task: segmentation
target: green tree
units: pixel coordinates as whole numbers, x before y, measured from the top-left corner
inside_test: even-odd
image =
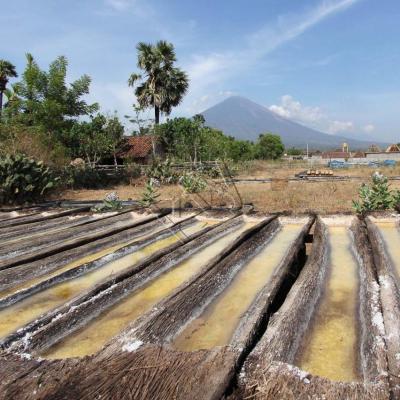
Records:
[[[172,157],[186,161],[195,162],[199,159],[199,152],[201,151],[202,143],[202,135],[204,131],[204,127],[203,126],[204,120],[197,116],[191,119],[180,117],[182,118],[175,118],[157,127],[156,132],[161,138],[168,154]]]
[[[113,157],[115,167],[117,164],[117,160],[116,155],[118,147],[122,140],[124,133],[124,127],[121,123],[116,115],[112,117],[108,117],[106,123],[104,127],[105,135],[108,140],[109,144]]]
[[[124,116],[128,121],[134,125],[136,129],[132,132],[132,136],[142,136],[151,134],[153,131],[154,120],[152,119],[143,117],[144,108],[139,105],[133,105],[134,116],[126,115]]]
[[[299,156],[303,154],[303,150],[293,147],[292,147],[288,149],[287,148],[286,152],[288,155],[295,156]]]
[[[100,159],[108,153],[110,148],[110,141],[105,132],[104,127],[107,121],[106,116],[99,114],[92,117],[90,121],[85,121],[74,124],[71,133],[72,140],[78,143],[76,147],[75,156],[86,158],[87,162],[90,166],[96,165]]]
[[[89,115],[98,110],[98,104],[88,104],[82,97],[88,94],[91,80],[89,76],[85,75],[69,84],[66,81],[68,62],[66,58],[61,56],[51,63],[48,71],[42,71],[31,54],[27,54],[27,64],[21,81],[13,85],[14,91],[20,100],[19,105],[20,109],[19,118],[20,122],[30,126],[39,126],[55,139],[60,141],[66,145],[65,136],[77,120],[78,117]]]
[[[165,123],[158,126],[156,132],[160,136],[168,154],[171,158],[180,159],[184,161],[199,161],[222,159],[230,159],[234,161],[241,161],[253,159],[255,156],[255,147],[253,143],[249,141],[237,140],[235,138],[224,135],[223,132],[216,129],[204,126],[204,117],[197,115],[190,119],[186,118],[177,118],[169,120]]]
[[[9,78],[16,77],[18,76],[16,70],[15,66],[8,61],[1,59],[0,60],[0,118],[2,113],[3,105],[3,95],[6,90],[9,79]]]
[[[231,138],[229,150],[229,158],[236,162],[241,161],[247,161],[255,158],[255,146],[252,142],[243,140],[238,140]]]
[[[201,137],[201,141],[200,154],[201,160],[209,161],[213,160],[230,158],[231,156],[230,152],[231,148],[231,141],[235,139],[229,137],[225,135],[220,131],[216,129],[208,127],[203,127]]]
[[[108,117],[102,114],[98,114],[91,117],[89,121],[76,122],[71,130],[69,141],[74,149],[73,157],[80,157],[85,158],[90,166],[96,165],[102,158],[112,156],[114,159],[114,164],[117,164],[116,156],[117,150],[123,137],[124,129],[117,116]]]
[[[275,135],[270,133],[260,134],[256,146],[256,152],[257,158],[264,159],[271,159],[275,160],[279,158],[283,155],[284,151],[284,146],[279,135]]]
[[[138,68],[142,70],[144,74],[131,74],[127,84],[132,87],[136,87],[135,92],[139,105],[144,108],[153,107],[155,115],[155,124],[158,125],[160,118],[160,112],[169,115],[173,107],[179,105],[188,89],[189,81],[186,73],[174,66],[176,59],[174,47],[172,44],[165,41],[159,41],[154,45],[141,42],[137,45],[138,57]]]

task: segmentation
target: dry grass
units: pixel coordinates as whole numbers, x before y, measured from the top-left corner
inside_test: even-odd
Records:
[[[245,163],[244,162],[238,172],[237,178],[289,178],[293,177],[298,173],[311,168],[307,162],[301,161],[282,162],[278,161],[274,162],[257,160]],[[357,166],[345,169],[338,169],[334,170],[334,174],[338,176],[347,176],[370,177],[375,170],[376,169],[366,166]],[[393,167],[384,167],[378,168],[380,172],[387,176],[400,176],[400,165]],[[316,165],[315,168],[320,169],[328,169],[324,166],[320,166]]]
[[[287,211],[296,213],[307,212],[329,213],[336,212],[352,212],[352,200],[357,198],[357,192],[361,182],[314,182],[306,181],[288,182],[284,181],[280,184],[262,183],[243,183],[235,185],[244,203],[252,203],[258,211],[271,212],[280,212]],[[178,185],[164,186],[160,188],[160,206],[167,207],[175,207],[184,206],[188,201],[197,208],[208,204],[214,206],[238,206],[240,201],[233,186],[216,185],[212,184],[207,190],[199,195],[186,195]],[[143,186],[136,186],[124,185],[105,190],[87,190],[67,191],[58,195],[59,198],[75,200],[101,200],[109,192],[116,191],[122,200],[139,199],[143,190]],[[394,189],[400,189],[400,182],[394,181],[391,186]]]

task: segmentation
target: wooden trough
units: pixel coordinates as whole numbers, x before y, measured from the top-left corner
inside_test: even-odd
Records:
[[[191,281],[185,283],[173,293],[114,338],[99,352],[91,358],[93,365],[103,365],[117,358],[125,362],[146,365],[156,362],[155,373],[148,374],[144,371],[138,372],[129,376],[129,386],[133,391],[136,386],[143,389],[135,391],[135,398],[197,398],[201,399],[218,398],[225,393],[235,376],[236,369],[252,345],[257,339],[257,332],[265,324],[272,309],[280,300],[278,295],[287,281],[296,277],[299,258],[304,257],[304,243],[312,222],[312,218],[304,219],[299,230],[275,267],[272,275],[255,295],[246,313],[238,320],[233,333],[226,347],[213,348],[196,352],[184,352],[166,348],[167,343],[173,344],[183,327],[186,326],[210,304],[221,296],[246,264],[269,243],[274,243],[277,234],[282,228],[281,222],[276,219],[267,218],[243,234],[219,255],[208,263]],[[100,289],[87,295],[86,300],[74,305],[72,313],[69,308],[59,317],[40,328],[29,332],[29,339],[26,335],[12,344],[11,350],[23,353],[40,354],[56,340],[61,340],[65,335],[87,323],[99,314],[99,310],[112,306],[121,296],[143,284],[147,276],[161,270],[173,260],[178,260],[189,252],[185,246],[198,247],[195,240],[148,266],[140,273],[118,282],[111,288],[111,292],[101,294]],[[226,224],[238,223],[238,217],[215,228],[210,240],[215,239],[216,229],[226,229]],[[51,361],[64,366],[71,361]],[[207,243],[203,234],[198,242]],[[96,296],[96,302],[90,301]],[[194,303],[188,299],[196,299]]]
[[[106,290],[120,280],[139,272],[148,264],[169,253],[203,234],[212,228],[212,225],[203,229],[204,223],[196,223],[197,219],[189,218],[157,233],[152,237],[139,240],[97,260],[89,262],[50,278],[24,290],[18,291],[14,294],[3,299],[0,314],[3,321],[0,321],[0,330],[1,342],[5,345],[22,336],[29,335],[31,331],[49,322],[65,308],[76,307],[80,301],[84,301],[103,291],[107,294]],[[158,252],[152,243],[158,240],[166,243]],[[145,249],[154,247],[148,257],[141,250]],[[33,313],[28,309],[30,305],[34,306],[37,302],[38,306]],[[185,235],[185,230],[195,232],[189,236]],[[14,321],[11,326],[6,320],[8,318]],[[22,326],[31,320],[26,327]],[[119,268],[120,260],[124,260]],[[18,332],[12,333],[18,327]]]
[[[113,240],[112,247],[109,239],[105,251],[98,251],[99,247],[105,248],[102,242],[101,247],[97,241],[93,242],[97,250],[93,257],[86,256],[82,260],[82,253],[75,264],[69,257],[67,264],[63,264],[57,263],[50,272],[47,268],[47,274],[35,272],[35,267],[31,265],[35,263],[40,271],[44,259],[38,261],[9,269],[0,272],[0,279],[6,277],[13,276],[14,285],[9,285],[0,291],[0,310],[5,307],[16,303],[33,294],[41,291],[47,288],[83,275],[100,268],[105,265],[133,253],[158,240],[174,235],[186,227],[192,225],[197,221],[194,216],[180,220],[176,220],[166,217],[162,217],[129,230],[129,241],[120,243],[121,236]],[[31,279],[27,279],[26,269],[33,270],[35,273]],[[17,277],[19,283],[15,284]],[[2,272],[7,274],[2,276]]]
[[[250,225],[243,224],[249,219],[234,215],[216,225],[209,227],[177,244],[157,253],[107,280],[55,310],[48,313],[3,339],[4,356],[2,360],[2,372],[9,377],[10,368],[14,368],[17,361],[13,354],[18,354],[22,357],[29,357],[41,354],[53,345],[88,324],[102,313],[151,281],[175,268],[187,259],[203,252],[207,252],[209,247],[236,230],[241,229],[211,259],[200,268],[196,274],[177,288],[157,305],[138,318],[136,334],[148,337],[148,344],[144,345],[138,353],[124,350],[120,340],[129,341],[132,325],[125,329],[116,338],[112,338],[102,350],[90,358],[90,366],[104,363],[103,359],[108,359],[114,346],[120,354],[116,359],[137,363],[143,357],[149,359],[160,352],[167,354],[170,360],[181,365],[186,365],[185,373],[201,360],[202,368],[192,377],[207,379],[207,362],[215,368],[220,365],[220,373],[216,375],[216,385],[203,398],[211,398],[213,393],[224,392],[228,384],[233,377],[238,361],[245,353],[248,341],[252,341],[257,324],[261,324],[268,308],[263,305],[266,299],[270,302],[276,296],[283,281],[288,274],[295,273],[292,269],[295,259],[304,252],[304,239],[312,222],[310,218],[305,219],[293,245],[285,255],[271,284],[272,294],[265,287],[257,301],[251,303],[251,310],[238,326],[231,344],[232,349],[224,348],[206,350],[196,353],[160,349],[160,344],[172,339],[172,332],[178,333],[183,326],[191,321],[190,311],[200,312],[222,290],[229,284],[245,261],[252,258],[253,253],[270,241],[281,228],[281,224],[276,218],[266,217],[252,221]],[[158,309],[168,313],[175,307],[175,300],[188,304],[187,314],[183,313],[169,329],[162,317],[156,331],[148,332],[149,327],[157,316]],[[52,361],[32,361],[35,366],[40,368],[49,363],[55,373],[64,368],[83,366],[85,358],[80,360]],[[6,379],[2,382],[4,389],[1,393],[23,397],[31,387],[28,381],[21,387],[14,382]],[[23,294],[28,298],[44,288],[39,286]],[[187,296],[198,296],[199,303],[186,302]],[[23,358],[20,371],[25,370],[31,362]],[[188,383],[184,392],[189,396],[194,393]],[[136,232],[148,225],[156,225],[155,221],[136,228]],[[160,392],[160,397],[169,396],[166,386],[164,392]],[[7,271],[21,269],[24,265],[11,267]],[[35,373],[30,378],[33,385],[37,382]],[[19,291],[13,301],[21,301]],[[203,290],[199,290],[202,282],[207,282]],[[192,382],[193,387],[199,387],[194,380]],[[65,377],[73,377],[66,372]],[[4,301],[3,308],[9,305]],[[46,386],[43,393],[50,389]],[[141,391],[145,399],[145,391]],[[163,325],[166,329],[163,333]],[[57,390],[63,385],[57,386]]]
[[[389,399],[388,375],[383,323],[379,298],[379,287],[376,281],[371,250],[364,225],[356,218],[347,218],[342,222],[340,217],[317,221],[311,255],[297,280],[291,289],[283,305],[272,318],[265,333],[247,359],[242,370],[240,384],[241,395],[245,398],[266,399],[364,399]],[[334,319],[343,317],[324,307],[330,294],[330,286],[335,277],[335,273],[330,256],[334,251],[331,246],[327,225],[342,225],[347,223],[352,242],[348,249],[357,265],[358,288],[355,288],[356,301],[355,318],[352,324],[345,320],[345,331],[339,329],[334,331],[331,338],[325,328],[338,322]],[[320,346],[317,351],[328,352],[314,357],[321,357],[322,364],[314,365],[309,360],[307,365],[329,376],[318,376],[300,368],[313,348],[312,337]],[[353,370],[348,372],[350,378],[354,374],[358,376],[357,382],[329,378],[341,373],[340,369],[348,366]],[[324,337],[319,343],[314,333],[318,329],[318,310],[324,311],[322,330]],[[348,300],[336,297],[330,306],[342,310],[346,310],[341,302]],[[349,349],[345,347],[353,329],[351,325],[355,325],[356,337]],[[329,348],[336,341],[338,347],[335,355]],[[324,343],[324,339],[329,340],[328,344]],[[345,264],[346,269],[351,267]]]
[[[24,241],[22,245],[19,242],[12,244],[2,251],[0,249],[0,270],[6,269],[45,257],[92,241],[106,237],[111,234],[119,232],[131,228],[158,218],[161,215],[147,215],[131,211],[127,212],[125,211],[109,218],[97,220],[83,226],[73,227],[74,228],[36,238],[30,241]]]
[[[131,293],[139,290],[150,281],[169,270],[203,247],[207,246],[218,237],[243,224],[242,217],[234,217],[215,226],[206,228],[193,235],[188,237],[165,249],[157,252],[153,256],[146,258],[119,274],[101,283],[88,292],[57,310],[46,316],[45,321],[37,321],[34,326],[27,327],[23,335],[29,334],[30,339],[28,344],[23,340],[15,344],[14,348],[18,347],[23,352],[29,351],[38,353],[80,328],[117,303],[125,298]],[[43,330],[37,330],[37,326],[44,326]],[[56,321],[51,320],[57,315]],[[17,336],[22,338],[20,331]]]
[[[0,212],[0,237],[8,241],[0,249],[0,399],[230,399],[359,399],[390,400],[400,398],[400,290],[400,237],[397,218],[386,217],[393,226],[392,237],[387,236],[380,225],[382,218],[367,217],[364,221],[351,216],[298,216],[244,215],[242,211],[191,211],[178,215],[166,210],[151,215],[133,208],[97,219],[85,209],[65,210],[39,209]],[[10,317],[10,326],[2,327]]]
[[[381,218],[368,217],[366,220],[374,256],[380,288],[380,294],[382,305],[384,322],[386,333],[385,339],[388,351],[387,357],[388,359],[389,377],[392,395],[394,399],[400,398],[400,261],[398,257],[400,249],[400,238],[399,221],[398,217],[379,217]]]

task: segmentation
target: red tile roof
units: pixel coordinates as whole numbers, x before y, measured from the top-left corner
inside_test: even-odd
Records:
[[[127,138],[127,145],[126,143],[127,148],[126,153],[125,151],[124,156],[129,156],[133,158],[144,158],[151,154],[153,150],[153,137],[155,141],[157,139],[150,135],[143,136],[134,136]]]

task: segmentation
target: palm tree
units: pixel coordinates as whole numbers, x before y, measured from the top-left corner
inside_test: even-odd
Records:
[[[188,89],[189,83],[187,74],[174,66],[176,59],[174,48],[172,44],[165,41],[159,41],[154,45],[141,42],[137,45],[138,57],[138,68],[144,71],[144,75],[136,74],[132,74],[129,79],[128,84],[132,87],[136,87],[135,92],[139,105],[144,108],[150,107],[154,107],[155,117],[155,125],[159,124],[160,116],[160,112],[169,115],[173,107],[179,105]]]
[[[0,117],[2,112],[3,104],[3,93],[5,92],[6,88],[9,78],[18,76],[16,70],[15,66],[6,60],[0,59]]]

